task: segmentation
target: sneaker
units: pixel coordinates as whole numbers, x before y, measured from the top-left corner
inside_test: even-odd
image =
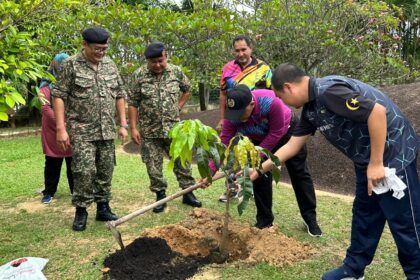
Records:
[[[307,229],[308,234],[313,237],[318,237],[322,236],[322,232],[317,222],[315,217],[309,217],[303,219],[303,222]]]
[[[227,194],[226,192],[221,196],[219,197],[219,201],[224,203],[227,202]],[[236,198],[238,197],[238,193],[236,192],[230,192],[230,199]]]
[[[47,195],[44,195],[41,201],[43,204],[50,204],[52,201],[53,197],[51,195],[45,194]]]
[[[362,280],[364,279],[364,275],[358,275],[354,273],[351,269],[343,265],[343,266],[337,268],[333,270],[327,272],[323,274],[321,280]]]

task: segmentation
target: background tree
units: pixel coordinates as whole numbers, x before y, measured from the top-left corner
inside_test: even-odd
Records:
[[[420,0],[387,0],[386,2],[397,6],[401,8],[399,27],[395,35],[402,42],[401,51],[402,58],[408,62],[413,68],[420,69]]]
[[[274,67],[279,64],[287,61],[295,63],[301,66],[308,72],[317,76],[332,74],[348,75],[375,84],[385,84],[408,79],[413,75],[401,58],[398,51],[399,40],[393,37],[391,31],[397,29],[399,21],[395,15],[395,11],[383,2],[358,2],[339,0],[319,1],[315,0],[295,1],[274,0],[262,3],[256,14],[248,14],[242,18],[244,26],[260,39],[257,43],[257,55],[264,59]]]
[[[44,52],[39,49],[39,43],[36,39],[37,27],[39,22],[47,19],[48,13],[59,13],[62,7],[64,7],[64,1],[34,0],[13,1],[5,0],[0,2],[0,121],[8,121],[8,113],[13,115],[15,106],[25,105],[30,96],[28,93],[37,94],[37,89],[29,86],[36,85],[39,78],[44,77],[52,79],[50,74],[46,71],[45,61],[52,56]],[[72,5],[70,2],[65,5]]]
[[[195,89],[217,88],[222,65],[231,58],[231,39],[240,33],[250,35],[255,41],[254,53],[273,67],[287,61],[296,63],[313,75],[320,76],[330,74],[348,75],[375,84],[385,84],[409,81],[420,74],[414,70],[418,56],[418,14],[412,13],[412,18],[405,20],[405,10],[376,1],[319,0],[212,0],[202,0],[178,2],[151,0],[136,1],[108,0],[26,0],[18,1],[4,0],[0,5],[0,120],[7,120],[7,112],[17,103],[24,104],[29,92],[37,92],[29,86],[36,85],[39,78],[47,76],[46,67],[57,52],[64,51],[73,54],[80,50],[82,29],[93,26],[102,26],[111,32],[112,37],[108,54],[114,59],[124,76],[128,75],[145,62],[143,54],[145,48],[151,41],[163,41],[168,47],[170,62],[181,66],[191,80]],[[407,0],[413,10],[418,11],[419,3]]]

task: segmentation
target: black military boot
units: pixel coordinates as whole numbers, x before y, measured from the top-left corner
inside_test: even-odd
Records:
[[[96,221],[113,221],[118,219],[118,216],[116,215],[112,212],[108,202],[98,202],[97,205]]]
[[[191,192],[184,195],[183,196],[183,204],[185,204],[189,205],[193,207],[198,207],[198,208],[202,206],[202,203],[197,199],[193,193],[194,192]]]
[[[155,207],[152,211],[155,213],[159,213],[163,211],[164,211],[165,207],[166,209],[167,204],[165,203]],[[160,191],[156,192],[156,201],[162,200],[162,199],[166,198],[166,195],[165,190]]]
[[[73,227],[72,227],[74,231],[84,231],[86,227],[87,220],[88,214],[85,207],[76,207],[76,211],[74,220],[73,225]]]

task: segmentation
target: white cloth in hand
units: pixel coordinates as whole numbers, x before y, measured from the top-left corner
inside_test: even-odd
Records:
[[[373,189],[374,193],[378,195],[392,190],[393,192],[393,196],[398,199],[400,199],[405,196],[404,191],[407,187],[403,181],[396,175],[396,170],[395,168],[391,168],[385,167],[384,169],[385,173],[385,177],[382,182],[376,185]]]

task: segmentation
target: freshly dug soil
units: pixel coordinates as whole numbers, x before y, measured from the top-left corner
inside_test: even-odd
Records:
[[[104,275],[104,279],[108,279],[123,280],[127,279],[168,280],[177,280],[186,279],[196,274],[199,268],[209,263],[209,258],[192,256],[183,257],[178,253],[172,251],[165,240],[160,238],[154,238],[145,237],[137,239],[132,243],[126,247],[124,251],[118,251],[105,259],[104,266],[111,269]]]
[[[203,266],[207,264],[240,261],[248,263],[256,263],[265,262],[275,266],[280,267],[298,262],[311,256],[316,252],[310,246],[283,235],[276,226],[261,230],[230,220],[226,255],[221,254],[218,249],[221,241],[223,220],[222,214],[205,209],[194,209],[188,218],[180,223],[145,230],[141,233],[141,237],[136,240],[126,248],[125,252],[119,251],[105,259],[104,266],[110,268],[107,277],[118,280],[123,279],[186,279],[192,276]]]

